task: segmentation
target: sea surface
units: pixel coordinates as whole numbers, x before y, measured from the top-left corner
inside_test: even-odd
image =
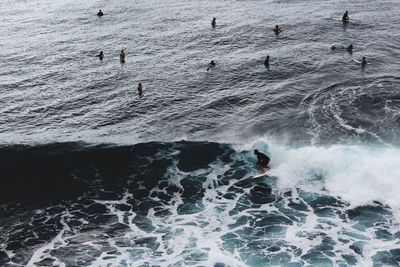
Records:
[[[133,1],[57,0],[0,0],[0,266],[133,266],[137,267],[214,266],[400,266],[400,1],[342,0],[162,0]],[[254,148],[272,157],[268,176],[253,178],[261,172],[255,165]],[[352,20],[344,25],[340,18],[347,9]],[[126,63],[119,63],[119,52],[123,48],[126,53]],[[271,32],[276,23],[284,30],[278,36]],[[136,86],[141,81],[143,85],[143,95],[137,95]],[[217,63],[215,68],[207,72],[207,65],[212,59]],[[352,54],[342,48],[351,44],[355,47]],[[263,64],[268,54],[271,60],[268,69]],[[94,57],[104,50],[104,61]],[[365,56],[368,63],[363,69],[360,60]],[[211,27],[212,17],[216,17],[217,27]],[[95,16],[100,8],[105,13],[103,17]]]

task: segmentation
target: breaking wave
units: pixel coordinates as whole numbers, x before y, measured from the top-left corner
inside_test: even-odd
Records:
[[[110,144],[92,145],[81,143],[63,143],[33,146],[5,146],[0,149],[2,177],[0,181],[1,198],[0,231],[7,234],[0,237],[0,264],[5,266],[20,265],[37,265],[94,266],[110,264],[121,266],[150,266],[180,266],[193,265],[216,266],[256,266],[277,265],[286,266],[387,265],[400,263],[398,211],[400,190],[396,185],[400,163],[399,149],[392,147],[356,146],[334,145],[327,147],[293,147],[270,142],[258,142],[244,146],[204,142],[181,142],[168,143],[149,143],[119,146]],[[255,160],[252,154],[254,147],[271,155],[271,171],[267,177],[252,178],[259,172],[254,167]]]

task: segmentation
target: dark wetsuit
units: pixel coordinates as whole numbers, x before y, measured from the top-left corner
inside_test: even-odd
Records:
[[[270,160],[270,158],[266,155],[260,152],[259,151],[256,155],[258,159],[258,162],[256,164],[261,166],[263,168],[269,168],[268,165],[268,164]]]
[[[349,17],[347,12],[343,15],[342,20],[344,22],[348,22],[349,21]]]
[[[208,66],[207,71],[208,71],[216,66],[215,62],[213,61],[211,61]]]
[[[264,62],[265,67],[269,67],[269,56],[267,56]]]

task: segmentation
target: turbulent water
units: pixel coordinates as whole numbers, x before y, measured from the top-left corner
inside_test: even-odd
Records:
[[[400,1],[304,1],[261,0],[243,1],[160,1],[2,0],[0,4],[0,189],[0,266],[347,266],[400,266],[400,260],[400,114]],[[267,176],[256,178],[260,171],[255,167],[254,148],[271,156],[271,169]],[[331,50],[331,46],[341,47],[354,44],[353,54],[341,49]],[[119,52],[122,48],[127,52],[126,64],[119,63]],[[340,17],[349,9],[350,22],[344,25]],[[143,96],[136,95],[135,88],[138,82],[143,83]],[[285,30],[277,36],[271,30],[277,23]],[[216,69],[205,71],[210,60],[216,60]],[[101,50],[106,54],[103,62],[94,56]],[[270,54],[270,65],[267,69],[262,62]],[[211,17],[217,17],[217,27],[211,28]],[[364,55],[369,64],[362,69],[361,59]],[[106,14],[102,17],[95,16],[100,8]]]

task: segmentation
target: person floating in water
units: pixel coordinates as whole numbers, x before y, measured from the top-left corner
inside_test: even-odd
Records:
[[[103,60],[104,56],[103,51],[99,51],[101,52],[97,55],[95,56],[97,57],[101,60]]]
[[[362,64],[361,62],[362,67],[365,67],[367,64],[366,58],[364,56],[362,59]]]
[[[254,154],[256,155],[258,160],[256,164],[257,165],[264,169],[270,169],[268,165],[270,161],[270,158],[266,155],[260,152],[256,149],[255,151],[254,149]]]
[[[120,53],[120,61],[121,63],[125,63],[125,53],[123,49],[122,49]]]
[[[264,65],[267,69],[269,66],[269,60],[270,56],[268,54],[264,62]]]
[[[212,27],[216,27],[216,18],[215,17],[213,18],[211,23]]]
[[[142,93],[143,87],[142,89],[142,84],[140,81],[137,86],[137,90],[139,95],[143,94]]]
[[[346,48],[347,52],[349,52],[351,54],[353,51],[353,45],[351,44],[347,47]]]
[[[345,49],[347,51],[351,54],[353,51],[353,46],[351,43],[350,45],[346,47],[342,46],[338,46],[338,47],[334,45],[334,46],[331,47],[331,50],[341,49]]]
[[[216,65],[213,59],[209,64],[207,70],[208,71],[211,69],[215,68]]]
[[[280,32],[284,31],[278,26],[280,25],[276,25],[274,29],[273,30],[277,36]]]
[[[97,14],[97,16],[101,17],[102,16],[105,14],[100,10],[99,11]]]
[[[342,19],[343,22],[345,23],[349,22],[350,18],[349,19],[348,11],[346,11],[343,16]]]

